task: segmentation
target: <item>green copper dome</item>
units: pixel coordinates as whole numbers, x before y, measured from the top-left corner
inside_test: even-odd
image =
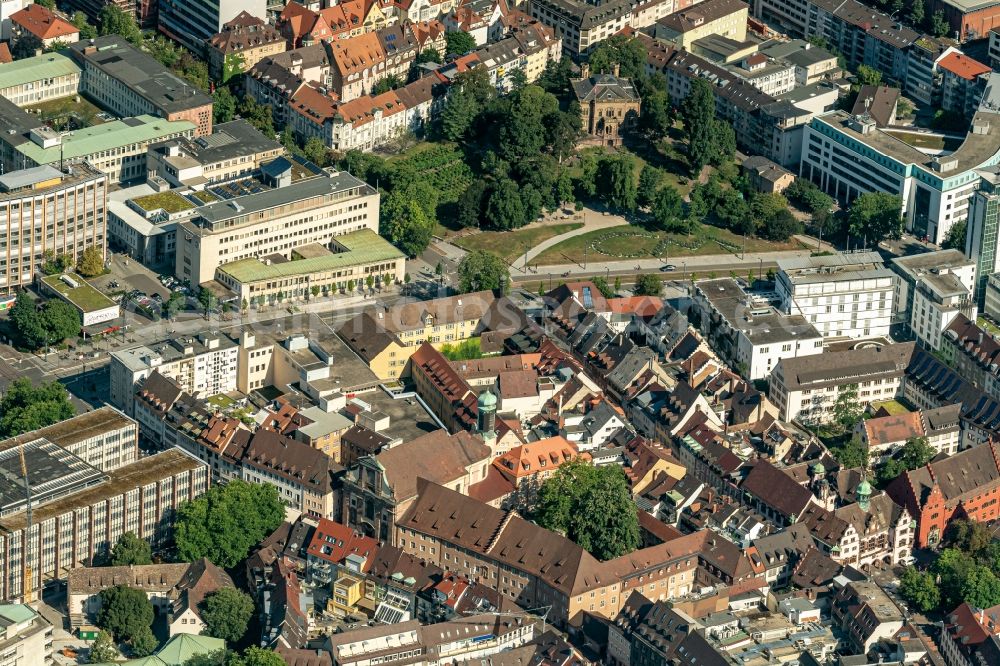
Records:
[[[490,389],[488,389],[478,396],[478,407],[481,409],[495,409],[497,404],[497,398]]]
[[[813,466],[813,471],[814,475],[819,476],[825,476],[826,471],[824,466],[820,461]]]
[[[867,480],[863,480],[858,486],[856,491],[859,496],[870,496],[872,493],[872,486]]]

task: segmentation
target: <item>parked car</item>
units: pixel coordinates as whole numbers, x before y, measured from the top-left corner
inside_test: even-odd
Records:
[[[676,266],[671,264],[666,264],[662,266],[661,265],[660,271],[663,272],[671,272],[676,270]]]

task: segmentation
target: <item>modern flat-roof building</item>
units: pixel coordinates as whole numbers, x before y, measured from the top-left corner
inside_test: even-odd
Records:
[[[1000,206],[1000,168],[993,167],[977,172],[980,177],[978,187],[969,199],[969,205],[965,244],[965,256],[976,262],[974,297],[981,308],[985,305],[986,286],[989,276],[1000,271]]]
[[[248,175],[260,168],[262,164],[278,157],[284,152],[283,146],[278,142],[264,135],[245,120],[239,119],[215,126],[213,134],[196,138],[184,137],[150,144],[147,151],[147,174],[161,177],[174,187],[187,186],[195,187]]]
[[[987,37],[991,30],[1000,25],[1000,4],[995,0],[931,0],[927,6],[927,11],[932,13],[942,11],[950,29],[947,36],[953,37],[957,35],[959,40],[963,42]]]
[[[243,12],[260,19],[267,18],[267,0],[160,0],[158,8],[159,30],[199,54],[204,51],[206,40],[222,30],[223,26]]]
[[[785,312],[801,315],[818,330],[824,338],[863,338],[888,335],[892,319],[895,276],[884,264],[880,255],[875,252],[856,252],[814,257],[801,257],[779,260],[776,291]]]
[[[38,273],[35,283],[40,293],[60,299],[72,306],[80,315],[84,327],[92,326],[117,319],[120,314],[120,305],[80,276],[61,273],[44,276]]]
[[[212,134],[212,98],[168,70],[152,57],[129,44],[122,36],[108,35],[71,45],[68,51],[81,69],[80,90],[105,108],[122,117],[138,116],[147,114],[171,121],[185,120],[194,124],[196,136]]]
[[[898,277],[895,296],[896,312],[903,316],[920,343],[933,349],[938,349],[942,334],[959,312],[974,321],[977,309],[973,296],[975,286],[976,264],[959,250],[951,249],[896,258],[890,264]]]
[[[68,255],[75,262],[87,247],[95,246],[104,254],[106,234],[106,192],[108,182],[106,176],[88,165],[80,164],[64,174],[50,165],[6,173],[0,177],[0,229],[4,230],[0,235],[0,292],[8,294],[31,283],[35,270],[44,260],[45,252]]]
[[[237,387],[238,344],[228,337],[218,332],[204,332],[195,337],[174,338],[149,345],[139,345],[111,352],[110,375],[110,402],[128,414],[132,415],[135,393],[138,387],[154,370],[174,380],[186,392],[206,398],[222,393],[234,392]]]
[[[959,147],[952,152],[926,153],[907,142],[907,133],[878,129],[874,120],[865,116],[853,116],[841,110],[813,118],[806,128],[802,148],[800,173],[842,202],[848,204],[864,192],[886,192],[900,197],[907,229],[920,238],[926,237],[940,246],[953,224],[969,216],[969,201],[980,179],[977,170],[996,165],[1000,160],[1000,114],[982,108],[973,118],[970,131]],[[991,99],[999,93],[990,84],[985,95]],[[881,239],[868,239],[869,245]]]
[[[52,626],[37,610],[26,604],[5,604],[0,604],[0,653],[3,657],[4,666],[10,665],[23,666],[46,666],[51,663],[52,643]]]
[[[748,293],[732,278],[699,281],[695,286],[694,303],[700,310],[702,331],[710,341],[714,349],[746,378],[752,380],[767,378],[780,359],[818,354],[823,351],[823,337],[812,323],[800,314],[786,314],[774,307],[766,297]]]
[[[302,300],[321,295],[331,295],[347,290],[350,282],[358,286],[364,285],[369,274],[381,284],[389,279],[393,283],[401,281],[405,274],[405,254],[368,227],[330,239],[328,246],[314,244],[292,250],[292,260],[278,261],[271,257],[265,262],[257,258],[249,258],[221,265],[216,269],[215,279],[248,303],[274,302],[280,300]]]
[[[0,443],[0,475],[8,477],[0,487],[0,598],[19,599],[24,594],[25,566],[30,566],[37,592],[47,580],[64,577],[66,569],[91,561],[129,530],[155,546],[164,545],[171,537],[173,514],[178,505],[205,492],[208,482],[208,468],[177,448],[142,459],[137,458],[138,425],[114,410],[106,407]],[[22,453],[26,460],[33,504],[29,534],[20,462]]]
[[[81,70],[71,57],[60,52],[53,52],[18,60],[0,65],[0,95],[20,107],[37,104],[78,94],[81,74]]]
[[[176,274],[180,279],[189,279],[194,285],[212,281],[220,265],[248,259],[256,259],[278,254],[289,260],[294,249],[309,244],[326,245],[336,236],[363,229],[378,230],[379,194],[375,189],[346,172],[336,172],[304,178],[270,189],[247,193],[228,200],[211,203],[199,208],[195,216],[180,223],[177,235]]]
[[[10,40],[12,36],[12,25],[11,16],[20,10],[33,0],[0,0],[0,39],[6,42]]]
[[[178,137],[191,137],[196,131],[195,125],[186,120],[168,121],[149,114],[101,124],[62,134],[45,127],[34,128],[22,133],[0,135],[5,155],[4,164],[8,170],[28,168],[41,165],[61,166],[68,163],[87,162],[105,174],[111,183],[126,183],[146,179],[146,150],[150,143]]]
[[[1000,273],[994,273],[988,276],[986,286],[984,292],[984,301],[982,313],[996,321],[1000,321]]]

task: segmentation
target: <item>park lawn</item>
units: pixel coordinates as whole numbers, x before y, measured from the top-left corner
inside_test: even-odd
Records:
[[[529,249],[550,238],[581,228],[583,223],[560,223],[558,224],[538,224],[515,231],[503,232],[479,232],[455,240],[454,244],[466,250],[483,250],[496,253],[509,263]]]
[[[532,261],[538,265],[578,263],[596,261],[626,261],[632,259],[644,259],[659,258],[672,261],[677,257],[741,253],[743,248],[743,237],[726,230],[702,224],[701,230],[688,236],[662,232],[647,231],[635,226],[620,227],[589,232],[563,241],[545,251]],[[760,252],[802,249],[803,245],[793,240],[781,243],[754,238],[746,238],[746,252]]]

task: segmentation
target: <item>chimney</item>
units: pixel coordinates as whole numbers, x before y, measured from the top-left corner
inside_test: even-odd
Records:
[[[581,78],[586,79],[590,77],[590,69],[589,62],[584,62],[581,66]]]
[[[620,74],[620,65],[619,63],[615,63],[613,67],[613,75],[617,78]]]

